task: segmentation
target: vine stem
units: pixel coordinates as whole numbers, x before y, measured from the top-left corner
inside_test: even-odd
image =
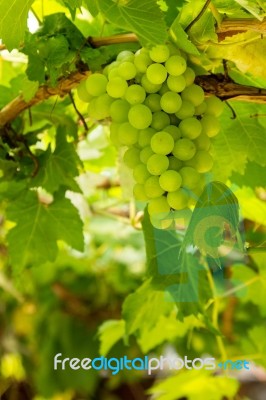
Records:
[[[208,7],[211,1],[212,0],[207,0],[203,7],[199,13],[190,23],[186,28],[185,30],[186,34],[202,16]]]

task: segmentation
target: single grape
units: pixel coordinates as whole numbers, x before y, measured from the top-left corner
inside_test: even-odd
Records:
[[[185,89],[186,85],[186,81],[183,75],[176,76],[170,75],[169,75],[167,79],[167,83],[169,90],[176,92],[181,92]]]
[[[178,116],[176,117],[182,120],[186,118],[192,117],[193,116],[195,112],[195,108],[193,104],[189,101],[185,100],[182,99],[182,104],[180,108],[176,114],[174,115]]]
[[[148,205],[148,210],[149,214],[153,216],[155,215],[162,216],[166,215],[170,212],[170,208],[166,198],[167,197],[161,196],[160,197],[152,199],[150,201]]]
[[[188,68],[184,71],[183,76],[184,77],[186,82],[186,86],[189,86],[193,84],[195,79],[195,73],[193,69],[189,67],[186,67]]]
[[[170,215],[167,215],[163,214],[163,216],[159,215],[154,215],[150,216],[150,220],[153,227],[157,229],[161,229],[165,230],[171,228],[169,229],[174,229],[174,221],[171,215],[171,213],[168,214]]]
[[[141,84],[144,89],[147,93],[155,93],[159,91],[161,87],[161,84],[155,84],[150,82],[146,74],[144,74],[141,79]]]
[[[169,114],[174,113],[176,113],[180,108],[182,104],[182,102],[181,98],[178,94],[174,92],[169,91],[164,94],[163,94],[161,98],[161,102],[160,102],[162,110]]]
[[[164,45],[156,45],[151,49],[149,53],[150,57],[154,62],[158,63],[162,63],[166,61],[169,57],[169,50],[168,46]]]
[[[186,69],[186,62],[184,58],[178,55],[174,55],[174,56],[169,57],[165,64],[165,67],[167,71],[170,75],[177,76],[182,75]]]
[[[174,140],[175,141],[181,137],[181,132],[179,128],[177,126],[173,125],[169,125],[163,129],[165,130],[163,131],[170,133]]]
[[[167,71],[165,67],[162,64],[154,63],[147,68],[146,74],[149,81],[153,84],[161,84],[166,80],[167,76]]]
[[[132,51],[126,50],[124,50],[120,52],[117,56],[116,60],[119,61],[132,61],[130,60],[134,59],[134,53]]]
[[[92,95],[88,93],[87,88],[87,84],[86,80],[85,80],[81,82],[77,88],[77,93],[79,98],[84,102],[88,102],[88,103],[92,100],[93,96]]]
[[[133,169],[135,167],[139,164],[140,164],[140,150],[135,147],[129,147],[124,154],[123,159],[124,162],[126,166]]]
[[[211,97],[207,97],[205,101],[206,101],[207,108],[206,110],[206,114],[216,116],[214,117],[219,117],[222,113],[224,108],[224,104],[218,97],[214,96],[209,96]]]
[[[144,185],[139,183],[136,183],[133,188],[133,192],[134,198],[138,201],[147,201],[148,199],[148,198],[145,193],[144,189]]]
[[[106,91],[108,81],[105,75],[104,75],[100,73],[94,73],[89,76],[86,81],[86,87],[89,94],[93,96],[98,96],[105,93]]]
[[[164,128],[170,124],[170,118],[168,114],[162,111],[159,111],[152,114],[152,118],[151,127],[155,129],[157,131],[163,130]]]
[[[118,70],[119,76],[126,80],[130,80],[134,78],[136,76],[137,72],[137,70],[135,66],[132,62],[126,61],[124,61],[119,65]]]
[[[138,142],[138,130],[134,127],[128,122],[125,122],[121,124],[118,131],[119,140],[123,145],[130,146]]]
[[[174,170],[168,170],[161,174],[159,181],[161,187],[164,191],[171,192],[175,191],[180,188],[180,187],[182,183],[182,178],[179,172],[178,172]]]
[[[144,102],[145,105],[150,108],[151,111],[154,112],[161,111],[161,108],[160,103],[161,97],[159,94],[155,93],[151,94],[149,94],[146,98]]]
[[[132,104],[132,105],[141,103],[145,100],[146,94],[146,93],[142,86],[136,84],[132,84],[134,85],[129,86],[126,91],[125,94],[125,98],[128,102],[128,103]]]
[[[179,169],[183,166],[183,162],[175,157],[176,156],[170,156],[169,158],[168,156],[169,162],[169,169],[172,170],[179,171]]]
[[[189,117],[189,118],[184,119],[180,122],[179,127],[183,138],[184,137],[190,139],[194,139],[199,136],[202,130],[202,126],[200,121],[193,117]]]
[[[122,99],[118,99],[114,101],[113,102],[110,107],[110,115],[113,121],[116,122],[120,123],[125,122],[128,120],[128,114],[130,107],[130,106],[127,101],[126,101]]]
[[[97,98],[96,97],[92,99],[88,105],[88,111],[87,111],[90,118],[97,120],[101,120],[105,118],[104,115],[101,110],[97,106],[97,101],[96,103]]]
[[[110,126],[110,139],[113,144],[117,147],[121,146],[121,144],[119,140],[118,133],[118,132],[120,125],[119,123],[112,122]]]
[[[198,184],[200,179],[200,175],[198,171],[191,167],[182,167],[179,171],[180,176],[181,174],[182,180],[182,187],[189,189],[191,189],[195,188]]]
[[[155,175],[160,175],[165,171],[168,169],[169,163],[168,157],[160,154],[154,154],[148,159],[147,164],[147,168],[150,174]]]
[[[192,159],[186,162],[187,166],[191,166],[195,168],[199,173],[205,173],[211,170],[213,166],[213,159],[210,154],[207,151],[201,150],[199,151],[198,151]]]
[[[152,137],[156,132],[156,130],[152,128],[149,127],[145,129],[139,131],[139,137],[138,142],[139,146],[143,148],[149,145]]]
[[[110,109],[112,102],[113,104],[114,99],[110,97],[107,93],[105,93],[96,98],[95,105],[96,108],[101,111],[102,117],[102,119],[106,118],[110,116]]]
[[[205,101],[203,101],[199,106],[195,107],[195,115],[200,116],[198,115],[203,115],[205,112],[207,108],[207,105]]]
[[[110,71],[109,69],[108,76],[108,80],[111,80],[112,78],[119,77],[119,72],[118,67],[116,67],[112,68]]]
[[[111,79],[110,79],[108,83],[107,82],[106,90],[109,95],[114,98],[120,98],[124,96],[126,91],[128,87],[126,80],[120,77],[115,77]]]
[[[174,147],[174,140],[170,133],[164,131],[160,131],[153,135],[152,139],[151,140],[151,149],[152,149],[154,153],[159,154],[165,155],[170,154]]]
[[[150,146],[147,146],[143,148],[140,152],[140,159],[142,163],[146,164],[148,160],[154,153],[152,150]]]
[[[195,154],[196,152],[196,146],[190,139],[184,138],[177,140],[174,146],[173,153],[173,155],[177,158],[182,161],[190,160]]]
[[[149,199],[154,198],[161,197],[159,196],[163,195],[164,191],[161,187],[159,183],[159,177],[157,176],[150,176],[146,181],[144,185],[145,194]]]
[[[143,73],[145,73],[148,67],[148,66],[152,64],[152,61],[148,54],[144,53],[140,53],[136,52],[134,59],[134,64],[138,72]]]
[[[150,177],[150,174],[147,169],[146,165],[142,164],[138,164],[133,170],[133,176],[134,178],[137,183],[144,184],[146,180]]]
[[[194,141],[195,144],[198,150],[209,150],[211,143],[210,139],[203,131]]]
[[[196,107],[200,105],[204,100],[204,93],[203,89],[199,86],[195,84],[193,84],[185,88],[181,95],[182,99],[185,100],[189,101]]]
[[[189,199],[188,193],[182,188],[181,188],[176,191],[172,192],[169,192],[167,195],[167,201],[170,207],[176,210],[180,210],[186,208],[188,203]]]
[[[203,131],[208,137],[212,137],[216,136],[219,132],[220,128],[220,124],[218,119],[215,116],[211,115],[204,115],[201,120]]]
[[[152,114],[149,108],[146,106],[142,104],[138,104],[131,107],[128,113],[128,119],[132,126],[138,129],[144,129],[148,127],[151,123],[152,121]]]

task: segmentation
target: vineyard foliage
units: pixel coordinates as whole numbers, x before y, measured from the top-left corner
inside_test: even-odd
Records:
[[[206,370],[161,371],[149,377],[142,371],[124,371],[116,375],[94,371],[53,370],[53,356],[59,352],[68,357],[138,357],[167,354],[193,358],[210,356],[221,362],[228,360],[248,360],[255,366],[265,368],[266,337],[265,333],[266,237],[266,6],[262,0],[178,0],[13,0],[0,0],[0,168],[0,399],[64,400],[77,399],[156,399],[160,400],[197,399],[212,400],[235,399],[241,384],[237,374],[221,370],[216,374]],[[173,223],[164,230],[153,227],[145,199],[134,200],[132,171],[123,162],[124,146],[115,146],[110,137],[110,118],[91,118],[88,104],[79,97],[79,89],[93,73],[101,73],[124,51],[135,53],[141,48],[150,49],[166,43],[184,56],[188,67],[196,73],[195,83],[204,90],[206,99],[214,94],[224,102],[223,112],[219,117],[220,133],[211,139],[210,153],[214,161],[213,168],[202,176],[202,190],[194,199],[194,204],[174,213]]]

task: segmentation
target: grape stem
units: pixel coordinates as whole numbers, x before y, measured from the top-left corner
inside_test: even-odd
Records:
[[[207,0],[203,7],[197,16],[191,21],[187,27],[186,26],[185,32],[188,33],[189,31],[194,25],[202,16],[208,7],[211,1],[212,0]]]

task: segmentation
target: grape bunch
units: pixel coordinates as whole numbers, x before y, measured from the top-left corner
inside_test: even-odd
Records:
[[[78,86],[78,93],[81,100],[88,102],[88,115],[95,120],[111,119],[110,138],[115,146],[126,148],[123,159],[125,164],[132,169],[135,183],[133,190],[135,200],[148,201],[148,210],[152,224],[158,228],[166,228],[172,224],[176,210],[183,210],[194,204],[203,187],[205,173],[211,170],[214,162],[209,152],[212,137],[219,133],[219,122],[217,118],[223,111],[223,103],[215,95],[205,98],[203,89],[194,83],[195,75],[193,69],[187,66],[187,57],[172,44],[156,45],[152,49],[142,48],[135,53],[126,50],[119,53],[115,61],[104,68],[102,73],[94,73]]]

